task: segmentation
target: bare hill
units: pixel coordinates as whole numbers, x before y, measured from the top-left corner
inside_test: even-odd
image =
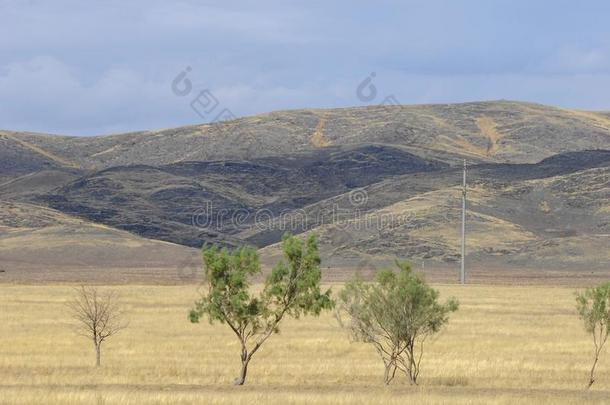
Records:
[[[471,168],[467,218],[468,260],[483,265],[523,267],[607,269],[610,265],[610,152],[582,152],[570,157],[558,156],[534,165],[487,165]],[[387,262],[397,256],[418,262],[427,261],[433,266],[446,265],[459,260],[460,240],[461,186],[459,169],[415,175],[399,176],[364,188],[365,202],[354,209],[349,193],[305,207],[308,217],[328,220],[306,224],[308,231],[318,235],[328,264],[332,266],[367,266],[377,258]],[[276,242],[281,234],[278,230],[289,225],[278,220],[270,226],[245,229],[239,237],[264,245]],[[557,161],[581,161],[581,171],[573,165],[570,173],[565,172],[570,165],[557,166]],[[278,247],[274,245],[264,251],[272,256]],[[340,214],[334,217],[321,214],[330,210]],[[594,161],[598,167],[588,168]],[[302,226],[295,231],[306,230]]]
[[[0,281],[81,281],[85,280],[112,281],[180,281],[180,275],[192,281],[191,268],[186,272],[180,266],[190,265],[196,251],[179,245],[141,238],[130,233],[71,217],[54,210],[29,204],[0,201]]]
[[[484,266],[607,268],[610,228],[609,185],[610,149],[610,116],[606,113],[578,111],[527,103],[501,101],[444,105],[382,106],[338,109],[282,111],[221,123],[99,137],[72,137],[0,131],[0,241],[0,263],[9,268],[56,269],[104,267],[114,269],[141,268],[132,274],[148,274],[146,269],[173,268],[179,257],[190,258],[193,251],[177,244],[199,248],[204,242],[232,246],[249,243],[272,255],[284,231],[318,233],[327,265],[359,267],[362,262],[398,257],[452,267],[458,258],[461,163],[465,159],[469,165],[468,260]]]
[[[590,149],[610,149],[610,119],[607,114],[555,108],[536,104],[507,101],[456,104],[364,107],[324,110],[302,110],[282,111],[238,119],[230,122],[100,137],[68,137],[1,131],[0,138],[5,145],[0,153],[0,161],[5,161],[19,150],[31,168],[49,165],[95,169],[137,164],[156,165],[187,161],[199,161],[245,159],[282,155],[305,151],[314,151],[327,146],[339,146],[375,143],[407,148],[414,153],[450,161],[464,157],[474,161],[521,163],[534,163],[557,153]],[[23,163],[15,162],[19,172],[24,172]]]

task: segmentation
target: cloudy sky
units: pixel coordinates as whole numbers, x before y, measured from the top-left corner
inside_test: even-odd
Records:
[[[72,1],[0,0],[0,128],[75,135],[89,135],[172,127],[214,120],[219,113],[240,116],[276,110],[309,107],[336,107],[378,104],[391,95],[402,104],[458,102],[499,99],[521,100],[582,109],[610,110],[610,1],[521,1],[517,0],[443,1],[239,1]]]

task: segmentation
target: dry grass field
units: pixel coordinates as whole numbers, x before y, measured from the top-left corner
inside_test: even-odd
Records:
[[[103,350],[101,369],[95,369],[92,343],[73,333],[63,303],[72,291],[68,285],[45,285],[33,286],[0,284],[0,404],[165,404],[292,403],[387,404],[420,403],[432,404],[605,403],[610,402],[610,353],[604,352],[598,371],[598,380],[589,392],[584,390],[591,358],[592,345],[575,314],[573,288],[536,286],[468,286],[436,285],[444,297],[454,295],[461,301],[461,307],[442,334],[428,345],[419,387],[411,387],[402,375],[389,388],[382,385],[382,366],[372,347],[358,343],[350,343],[331,315],[285,322],[281,336],[273,336],[254,358],[246,387],[235,387],[231,384],[238,371],[238,344],[226,326],[204,324],[194,325],[187,321],[187,312],[196,295],[196,286],[117,286],[129,315],[130,327],[107,342]]]

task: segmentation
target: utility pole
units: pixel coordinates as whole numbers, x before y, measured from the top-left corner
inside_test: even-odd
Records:
[[[463,169],[463,178],[462,201],[462,224],[461,233],[462,237],[461,254],[461,265],[460,278],[461,284],[466,284],[465,265],[465,232],[466,210],[466,197],[467,193],[466,184],[466,161],[464,158]]]

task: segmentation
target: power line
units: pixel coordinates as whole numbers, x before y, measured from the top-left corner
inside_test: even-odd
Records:
[[[461,233],[462,237],[461,254],[461,263],[460,280],[461,284],[466,284],[465,263],[465,250],[466,246],[465,241],[465,232],[466,210],[466,198],[467,194],[466,183],[466,161],[464,158],[463,167],[463,178],[462,201],[462,222]]]

